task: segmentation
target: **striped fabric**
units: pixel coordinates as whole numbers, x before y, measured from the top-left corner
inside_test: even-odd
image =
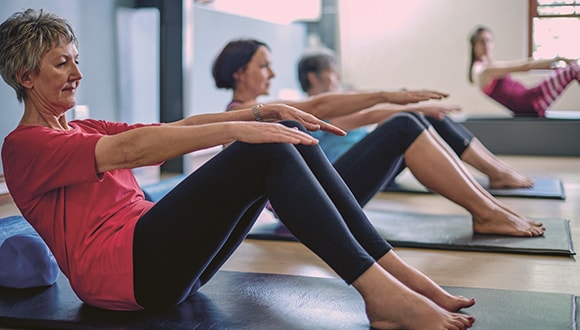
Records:
[[[538,94],[536,99],[532,101],[533,107],[537,112],[539,117],[545,117],[545,112],[556,100],[562,93],[568,85],[568,84],[574,80],[580,82],[580,65],[576,64],[572,64],[564,68],[556,71],[538,85],[542,93]]]

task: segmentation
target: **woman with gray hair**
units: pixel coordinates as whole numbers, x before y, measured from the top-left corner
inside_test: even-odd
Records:
[[[24,103],[24,113],[18,125],[5,139],[2,150],[6,184],[22,214],[38,232],[53,252],[60,268],[81,300],[90,305],[115,310],[166,309],[181,303],[207,282],[242,242],[268,198],[275,205],[285,224],[296,237],[331,266],[341,278],[361,294],[371,326],[375,328],[418,328],[465,329],[473,324],[474,318],[456,311],[474,304],[475,300],[451,295],[399,258],[388,243],[377,233],[354,198],[307,131],[321,129],[341,135],[343,131],[295,108],[283,105],[270,105],[228,113],[201,114],[170,123],[152,124],[130,124],[91,119],[68,121],[64,114],[76,104],[76,91],[82,78],[78,62],[77,40],[69,23],[55,15],[30,9],[13,15],[0,25],[0,71],[4,79],[16,89],[18,99]],[[160,162],[189,152],[231,142],[235,142],[190,175],[156,204],[146,200],[130,169]]]

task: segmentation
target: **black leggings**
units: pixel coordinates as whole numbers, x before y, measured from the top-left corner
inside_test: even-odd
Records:
[[[441,137],[452,149],[458,157],[461,157],[463,153],[471,143],[474,137],[472,133],[465,127],[446,116],[441,120],[426,116],[419,113],[415,113],[416,116],[421,117],[427,120]]]
[[[237,142],[225,149],[181,182],[138,221],[134,235],[133,257],[135,299],[143,307],[149,309],[167,308],[183,301],[211,278],[242,242],[268,198],[276,209],[286,227],[304,244],[318,255],[349,285],[392,248],[370,223],[354,197],[318,146],[279,144],[249,144]],[[285,125],[304,128],[296,122],[284,122]]]
[[[395,115],[380,125],[352,147],[334,162],[334,166],[354,195],[361,206],[366,205],[371,198],[386,185],[390,184],[399,173],[405,168],[404,153],[420,133],[431,125],[450,146],[459,157],[471,143],[473,135],[467,130],[447,117],[442,120],[427,117],[419,113],[411,112],[402,112]]]

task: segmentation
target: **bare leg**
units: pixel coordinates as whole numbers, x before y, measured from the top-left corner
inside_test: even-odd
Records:
[[[379,329],[458,329],[466,329],[472,326],[475,319],[471,316],[449,311],[439,305],[429,297],[419,293],[407,286],[397,278],[397,275],[391,274],[385,268],[391,269],[400,275],[411,276],[406,281],[418,286],[422,291],[436,292],[437,300],[444,296],[450,301],[455,300],[462,302],[456,303],[457,309],[471,306],[476,301],[458,297],[454,297],[450,295],[431,281],[424,281],[425,277],[417,271],[402,263],[392,250],[379,261],[385,266],[376,263],[372,266],[353,282],[353,286],[358,290],[365,302],[366,312],[372,328]]]
[[[515,216],[520,218],[524,218],[524,217],[508,207],[504,204],[494,197],[477,182],[466,167],[456,157],[456,155],[437,133],[433,128],[428,128],[434,138],[434,140],[441,148],[456,164],[461,171],[462,171],[466,178],[470,180],[475,188],[476,188],[480,191],[482,195],[486,196],[490,201],[494,203],[499,207],[503,208],[506,212],[510,213]],[[539,227],[543,226],[543,224],[538,222],[533,221],[529,221],[532,225]]]
[[[534,182],[531,178],[523,175],[519,173],[514,169],[499,159],[494,155],[477,139],[474,137],[469,146],[461,156],[461,159],[489,177],[489,187],[493,189],[502,188],[528,188],[533,186]]]
[[[474,232],[489,234],[500,234],[514,236],[539,236],[543,234],[544,230],[539,223],[533,222],[511,211],[501,204],[482,187],[478,184],[458,158],[440,142],[440,138],[429,130],[425,130],[410,146],[405,153],[405,161],[408,167],[419,181],[428,188],[444,196],[468,210],[472,215]]]

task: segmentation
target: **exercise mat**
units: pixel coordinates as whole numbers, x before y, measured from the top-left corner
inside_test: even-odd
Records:
[[[492,189],[488,187],[488,180],[483,178],[475,178],[488,192],[497,197],[513,197],[532,198],[555,199],[565,200],[565,192],[562,181],[558,178],[538,178],[533,178],[535,182],[534,186],[527,188],[497,189]],[[382,188],[382,192],[396,192],[419,193],[432,193],[427,188],[414,178],[410,172],[404,172],[391,183]]]
[[[536,237],[514,237],[499,235],[485,235],[473,233],[470,215],[446,215],[370,210],[364,209],[369,219],[385,239],[394,246],[400,247],[423,248],[468,251],[520,253],[529,254],[558,255],[567,256],[575,254],[570,229],[570,221],[566,219],[534,219],[544,223],[546,230],[544,236]],[[247,238],[255,239],[296,241],[295,237],[278,221],[257,222],[251,230]]]
[[[335,278],[318,278],[301,276],[220,271],[200,291],[181,304],[169,310],[154,312],[143,311],[135,312],[118,312],[99,309],[83,304],[74,293],[65,277],[61,275],[58,282],[49,288],[20,290],[0,288],[0,326],[16,328],[71,329],[224,329],[369,329],[363,302],[354,288]],[[457,287],[444,287],[453,294],[476,298],[476,305],[460,312],[476,317],[476,321],[472,329],[573,329],[578,322],[578,315],[574,308],[578,298],[569,294],[545,293]]]

